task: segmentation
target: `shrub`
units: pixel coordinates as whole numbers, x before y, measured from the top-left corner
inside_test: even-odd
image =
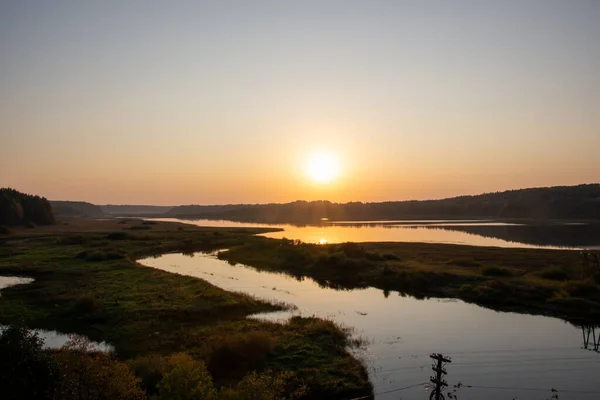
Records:
[[[505,268],[499,267],[484,267],[481,271],[482,275],[486,276],[499,277],[508,277],[512,276],[512,275],[511,271]]]
[[[299,381],[294,373],[289,371],[275,372],[269,370],[259,374],[255,370],[247,375],[234,387],[225,388],[220,391],[219,396],[220,400],[293,400],[303,398],[308,392],[307,387]]]
[[[111,260],[124,259],[124,254],[114,251],[105,251],[98,250],[94,251],[85,251],[79,252],[75,258],[84,259],[89,262],[98,262]]]
[[[132,226],[126,229],[135,230],[147,230],[151,229],[151,226],[141,225],[135,225],[137,226]]]
[[[457,257],[448,261],[447,264],[470,268],[476,268],[481,266],[481,264],[474,261],[472,258],[468,257]]]
[[[275,339],[267,332],[251,332],[243,334],[237,334],[221,337],[212,343],[212,348],[208,356],[208,367],[212,374],[217,377],[222,377],[241,378],[248,370],[260,369],[263,365],[268,355],[272,352],[275,347],[276,343]]]
[[[98,304],[95,298],[90,295],[79,298],[74,304],[73,307],[73,312],[78,315],[83,315],[91,313],[98,309]]]
[[[30,221],[26,223],[26,227],[29,228],[36,228],[37,226],[38,225],[31,221]]]
[[[213,385],[212,379],[206,368],[204,363],[196,361],[187,354],[180,353],[172,356],[168,359],[168,370],[157,385],[159,390],[159,400],[211,400],[216,398],[216,391]]]
[[[158,224],[154,221],[143,221],[142,224],[145,225],[155,225]]]
[[[77,400],[81,399],[108,400],[120,399],[127,400],[147,400],[146,396],[139,386],[139,379],[134,376],[126,364],[113,359],[106,353],[93,353],[91,344],[87,339],[74,335],[68,343],[55,354],[55,358],[59,361],[61,374],[61,384],[58,398],[62,400]]]
[[[107,234],[106,238],[110,240],[124,240],[130,237],[130,235],[125,232],[112,232],[108,234]]]
[[[543,270],[538,273],[539,276],[545,279],[559,281],[564,281],[569,279],[569,275],[566,271],[559,267],[551,267]]]
[[[568,292],[571,297],[588,298],[600,297],[600,288],[592,282],[568,282],[562,287]]]
[[[81,235],[66,235],[68,236],[59,237],[55,242],[59,245],[79,245],[83,244],[87,242],[86,238]]]
[[[134,371],[135,375],[141,379],[141,386],[149,396],[158,394],[158,384],[169,368],[167,358],[157,355],[150,355],[148,356],[139,357],[129,362],[130,368]]]
[[[10,234],[11,232],[7,225],[0,225],[0,234]]]
[[[13,400],[22,399],[53,399],[57,388],[60,375],[58,362],[48,353],[42,349],[43,341],[37,334],[23,328],[9,327],[0,334],[0,381],[3,399]]]

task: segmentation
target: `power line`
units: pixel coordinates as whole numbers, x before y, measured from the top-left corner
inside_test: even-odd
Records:
[[[386,391],[377,393],[374,393],[374,395],[363,396],[361,397],[350,399],[353,400],[358,400],[372,398],[372,397],[395,392],[412,388],[420,386],[427,384],[427,382],[424,382],[413,385],[399,388]]]
[[[515,387],[493,386],[471,385],[462,385],[462,387],[471,388],[491,389],[504,390],[513,390],[532,391],[536,391],[547,392],[552,389],[533,388]],[[575,389],[555,389],[557,392],[587,394],[600,394],[600,391],[577,390]]]
[[[456,363],[453,365],[497,365],[506,367],[513,366],[518,366],[522,363],[552,361],[579,360],[587,360],[592,362],[596,362],[599,360],[594,360],[587,357],[560,357],[556,358],[548,358],[526,359],[499,360],[495,361],[463,362]],[[390,369],[375,370],[374,373],[378,374],[397,371],[403,370],[416,369],[420,369],[424,368],[424,365],[413,365]]]

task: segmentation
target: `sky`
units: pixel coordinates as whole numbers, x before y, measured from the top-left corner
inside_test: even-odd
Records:
[[[323,199],[340,202],[427,199],[519,188],[599,182],[600,174],[600,0],[445,1],[264,0],[174,1],[48,1],[4,0],[0,2],[0,185],[58,200],[82,200],[100,204],[199,204],[280,202]],[[330,182],[321,182],[307,173],[307,161],[322,153],[337,161],[339,174]]]

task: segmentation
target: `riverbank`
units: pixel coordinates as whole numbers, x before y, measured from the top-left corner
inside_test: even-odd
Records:
[[[483,247],[442,244],[408,243],[378,243],[318,245],[259,238],[255,238],[250,242],[230,249],[218,257],[231,262],[242,263],[260,269],[285,272],[296,277],[310,277],[322,285],[342,289],[351,289],[373,287],[381,289],[385,292],[395,291],[417,297],[436,297],[457,298],[500,311],[512,311],[558,317],[574,323],[589,324],[600,324],[600,277],[591,266],[582,272],[583,259],[578,251]]]
[[[65,220],[58,225],[31,229],[14,229],[11,234],[0,236],[0,274],[25,276],[35,278],[33,283],[4,289],[0,303],[0,324],[21,322],[30,327],[82,334],[93,340],[109,342],[115,347],[119,359],[130,360],[141,356],[166,355],[183,351],[206,362],[213,377],[218,385],[234,383],[252,370],[277,369],[292,370],[310,389],[308,398],[348,398],[372,393],[365,367],[346,350],[351,345],[349,333],[327,321],[314,318],[296,318],[284,325],[247,319],[246,315],[280,309],[285,306],[266,303],[242,294],[224,291],[202,280],[144,267],[136,263],[138,258],[172,252],[190,253],[238,246],[254,241],[253,234],[269,231],[265,229],[226,229],[204,228],[175,223],[112,219],[108,220]]]

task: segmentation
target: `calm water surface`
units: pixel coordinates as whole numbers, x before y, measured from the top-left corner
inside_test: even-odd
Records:
[[[463,245],[530,248],[579,248],[600,249],[600,223],[573,223],[534,225],[509,223],[485,220],[435,220],[407,221],[403,220],[383,221],[336,221],[338,222],[326,221],[321,225],[306,225],[302,226],[286,224],[265,224],[203,219],[198,220],[164,218],[155,220],[164,221],[173,221],[209,227],[263,227],[281,229],[281,231],[262,234],[266,237],[296,239],[310,243],[371,242],[413,242],[459,244]]]
[[[371,288],[363,290],[341,291],[321,287],[309,278],[300,281],[283,274],[260,272],[243,265],[232,266],[214,256],[198,253],[191,257],[180,254],[171,254],[140,260],[142,264],[171,272],[202,278],[223,289],[247,293],[264,299],[282,301],[296,305],[298,309],[292,312],[267,313],[253,317],[277,321],[288,318],[292,313],[308,316],[315,315],[328,318],[355,329],[355,333],[368,340],[369,345],[357,353],[366,362],[377,393],[428,381],[431,374],[429,353],[439,352],[452,357],[452,363],[448,367],[447,381],[452,385],[460,381],[466,385],[504,387],[512,389],[462,388],[459,393],[460,400],[481,399],[501,400],[520,399],[545,399],[550,397],[550,387],[568,391],[559,392],[561,400],[576,399],[590,400],[600,398],[596,382],[600,359],[600,354],[584,349],[584,342],[581,329],[554,318],[497,312],[455,300],[419,300],[392,292],[386,297],[381,290]],[[377,396],[378,399],[428,399],[428,393],[423,386],[415,388]],[[515,388],[539,389],[542,391],[513,389]]]

